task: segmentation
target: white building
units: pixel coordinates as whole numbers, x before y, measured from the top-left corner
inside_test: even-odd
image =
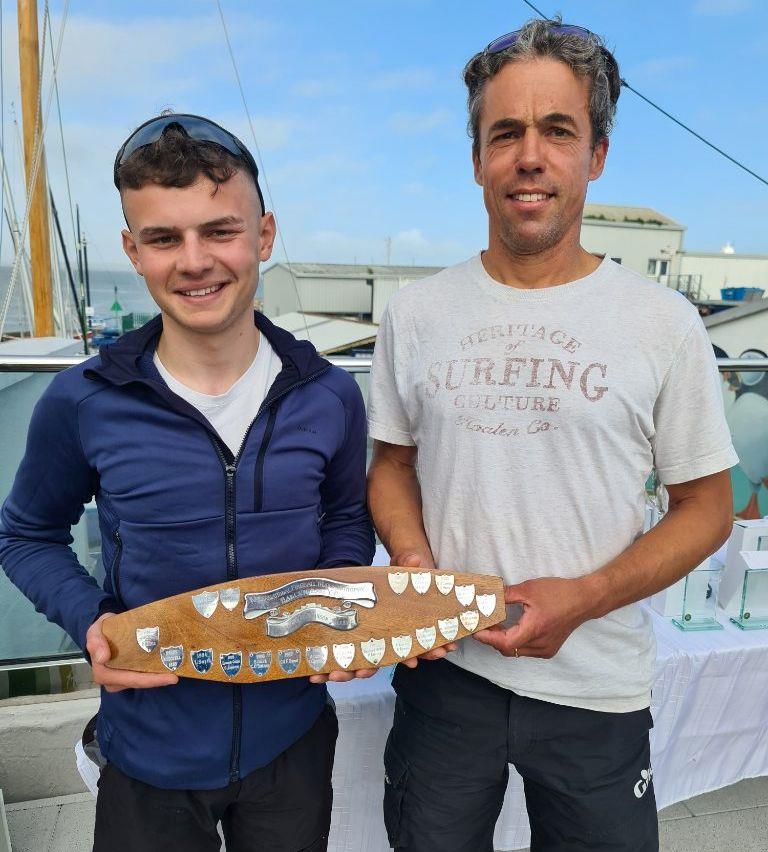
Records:
[[[436,273],[442,267],[399,266],[348,264],[301,263],[276,263],[262,273],[259,292],[264,313],[270,317],[295,312],[348,316],[370,319],[378,324],[387,301],[399,288],[410,282]]]
[[[731,287],[753,287],[768,290],[768,254],[737,254],[729,243],[718,253],[685,250],[683,246],[685,227],[652,208],[597,204],[587,204],[584,211],[581,233],[581,244],[589,251],[600,254],[606,253],[618,261],[641,274],[682,291],[695,300],[721,300],[721,289]]]
[[[677,272],[675,261],[682,249],[685,227],[679,223],[651,208],[598,204],[586,204],[584,210],[581,232],[581,243],[586,250],[598,254],[608,254],[616,261],[643,275],[647,275],[664,283],[669,283],[669,278]]]

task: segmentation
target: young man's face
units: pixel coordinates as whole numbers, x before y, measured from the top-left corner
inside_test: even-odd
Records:
[[[206,334],[220,334],[252,316],[260,260],[265,262],[270,257],[275,234],[275,223],[271,213],[262,216],[256,189],[249,175],[237,171],[229,180],[217,186],[203,175],[191,186],[179,188],[148,184],[137,190],[127,189],[121,194],[129,229],[122,232],[123,246],[138,273],[144,277],[151,295],[164,315],[164,323],[174,323],[179,329]]]
[[[479,149],[473,158],[476,182],[482,186],[490,223],[491,241],[498,239],[512,254],[533,254],[551,249],[568,237],[578,240],[587,183],[602,174],[608,143],[605,138],[593,148],[588,106],[589,82],[576,77],[567,65],[554,59],[542,58],[509,63],[485,85],[479,129]]]

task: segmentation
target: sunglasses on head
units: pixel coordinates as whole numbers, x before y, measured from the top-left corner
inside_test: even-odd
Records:
[[[575,35],[585,39],[589,39],[594,37],[593,33],[587,29],[576,25],[560,24],[553,22],[547,22],[549,25],[549,31],[557,35]],[[522,30],[513,31],[497,38],[487,45],[485,51],[489,53],[498,53],[512,46],[519,38]]]
[[[168,128],[174,126],[184,131],[188,137],[198,141],[213,143],[223,148],[231,154],[243,160],[254,180],[261,205],[262,213],[266,210],[263,196],[258,181],[258,167],[250,152],[235,136],[214,122],[203,117],[189,114],[168,114],[151,119],[141,125],[128,137],[119,150],[115,159],[113,176],[115,185],[119,189],[119,168],[135,151],[160,139]]]
[[[588,40],[595,40],[599,45],[599,38],[589,30],[581,26],[566,24],[561,24],[555,21],[547,21],[549,31],[556,35],[575,36]],[[514,45],[521,35],[522,29],[498,37],[486,46],[485,52],[492,54],[501,52]],[[614,56],[609,50],[600,44],[600,50],[609,66],[616,71],[618,77],[618,65]],[[612,92],[615,101],[618,97],[618,91]],[[613,83],[610,88],[614,88]]]

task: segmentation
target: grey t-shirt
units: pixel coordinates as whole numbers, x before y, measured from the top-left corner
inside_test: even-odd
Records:
[[[417,470],[422,491],[424,526],[439,568],[501,575],[507,585],[542,576],[575,578],[600,568],[627,548],[642,533],[645,481],[654,466],[664,484],[685,482],[729,468],[737,461],[725,419],[713,350],[697,311],[681,294],[647,280],[606,258],[584,279],[532,291],[504,285],[490,278],[479,256],[404,288],[391,299],[377,335],[370,392],[369,427],[371,437],[393,444],[418,446]],[[552,660],[507,657],[468,637],[450,660],[522,695],[586,709],[627,713],[648,706],[655,646],[648,616],[639,605],[629,605],[579,627]]]

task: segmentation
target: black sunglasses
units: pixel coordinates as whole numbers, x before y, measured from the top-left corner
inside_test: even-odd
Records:
[[[593,33],[587,29],[576,25],[560,24],[556,22],[547,22],[549,25],[549,30],[555,34],[560,35],[575,35],[587,39],[594,37]],[[513,45],[518,39],[522,30],[513,31],[497,38],[487,45],[485,51],[491,53],[497,53],[502,51]]]
[[[258,168],[252,155],[239,139],[216,123],[204,117],[188,114],[168,114],[151,119],[141,125],[128,137],[119,150],[115,159],[113,176],[116,187],[120,190],[119,168],[136,150],[159,140],[167,129],[172,126],[182,129],[191,139],[216,144],[244,161],[254,180],[263,213],[266,209],[263,196],[258,181]]]

